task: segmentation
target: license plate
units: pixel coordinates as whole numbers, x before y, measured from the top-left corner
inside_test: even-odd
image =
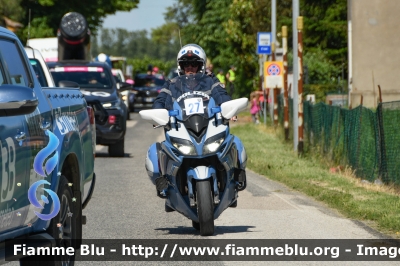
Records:
[[[153,102],[154,100],[154,98],[145,98],[145,102]]]

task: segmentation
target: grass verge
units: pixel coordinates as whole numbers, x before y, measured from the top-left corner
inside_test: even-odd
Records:
[[[356,219],[362,221],[369,226],[395,238],[400,238],[400,198],[397,192],[388,190],[381,185],[365,184],[353,176],[349,169],[338,173],[331,173],[328,166],[312,155],[300,159],[293,150],[293,144],[284,143],[274,128],[248,123],[246,117],[239,118],[244,122],[231,127],[231,133],[239,137],[244,144],[248,157],[248,168],[271,179],[285,184],[292,189],[302,192],[336,209],[348,218]]]

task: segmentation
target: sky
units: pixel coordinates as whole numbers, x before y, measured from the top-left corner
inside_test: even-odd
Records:
[[[166,13],[166,8],[173,5],[176,0],[140,0],[138,7],[134,9],[129,12],[118,12],[114,15],[107,16],[104,21],[102,27],[112,29],[116,28],[120,28],[125,29],[129,31],[146,30],[150,33],[152,28],[156,28],[164,24],[165,22],[163,13]]]

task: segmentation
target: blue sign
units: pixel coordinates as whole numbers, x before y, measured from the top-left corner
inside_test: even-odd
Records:
[[[272,37],[271,32],[258,32],[257,37],[257,53],[260,54],[266,54],[270,55],[271,53],[271,47]]]

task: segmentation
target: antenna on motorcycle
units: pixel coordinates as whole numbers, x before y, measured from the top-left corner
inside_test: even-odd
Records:
[[[182,42],[181,38],[180,29],[178,29],[179,37],[180,43],[181,49],[182,47]]]
[[[29,16],[28,21],[29,19],[28,24],[28,32],[27,43],[28,45],[28,41],[30,38],[30,30],[31,16],[31,9],[29,9]]]

